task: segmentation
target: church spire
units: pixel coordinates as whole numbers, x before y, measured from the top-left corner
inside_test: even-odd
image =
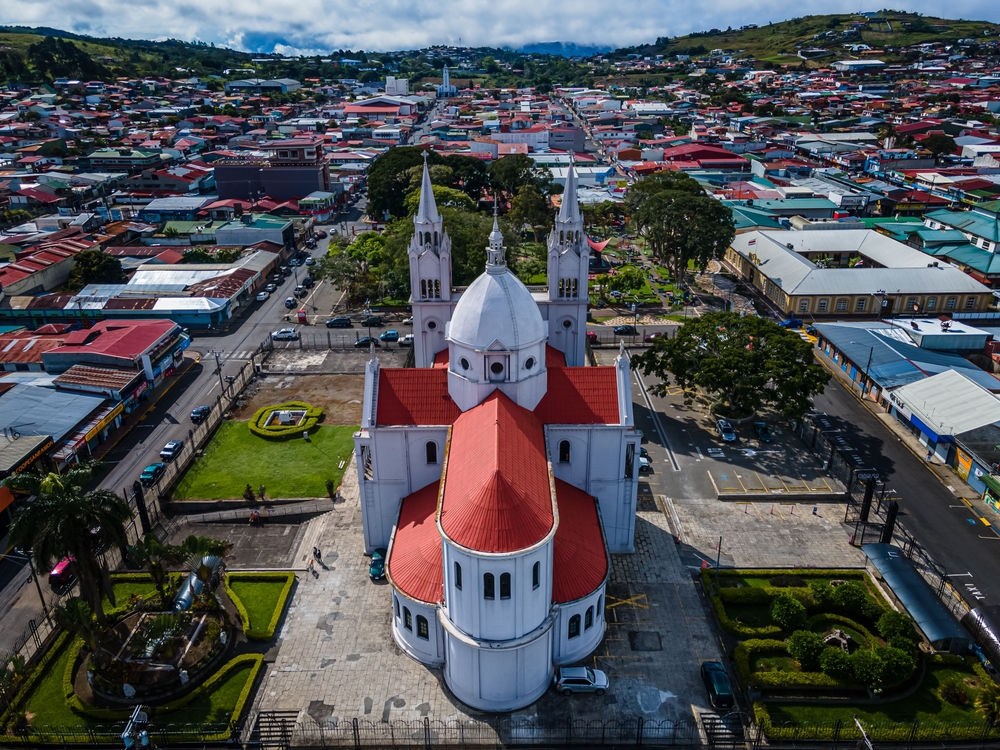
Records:
[[[494,217],[493,228],[489,236],[487,268],[487,273],[496,273],[501,272],[506,269],[505,260],[505,249],[503,243],[503,237],[498,225],[498,199],[496,195],[494,197]]]
[[[415,224],[423,224],[436,223],[441,220],[436,205],[434,198],[432,185],[427,164],[428,152],[424,150],[423,157],[423,170],[419,203],[417,214],[414,220]]]
[[[567,173],[566,183],[558,216],[558,221],[562,223],[578,222],[580,218],[577,191],[577,180],[572,153],[570,163]]]

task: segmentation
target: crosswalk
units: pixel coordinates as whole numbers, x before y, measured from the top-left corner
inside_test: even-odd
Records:
[[[227,358],[227,361],[242,360],[248,360],[255,350],[242,350],[240,351],[231,353]]]

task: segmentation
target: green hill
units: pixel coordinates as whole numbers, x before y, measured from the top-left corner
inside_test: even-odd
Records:
[[[880,21],[856,14],[818,15],[801,17],[775,23],[762,23],[756,28],[733,29],[698,32],[679,37],[657,39],[655,43],[617,51],[619,55],[631,52],[643,54],[689,54],[696,57],[718,49],[753,57],[758,63],[799,65],[804,61],[798,55],[800,49],[824,48],[829,54],[810,62],[815,67],[839,58],[851,56],[843,45],[849,43],[866,44],[874,50],[885,51],[878,58],[891,60],[902,59],[902,55],[893,50],[926,42],[955,42],[961,39],[974,39],[982,43],[996,37],[998,25],[983,21],[952,20],[893,11],[880,11]],[[865,22],[854,34],[844,35],[856,22]]]

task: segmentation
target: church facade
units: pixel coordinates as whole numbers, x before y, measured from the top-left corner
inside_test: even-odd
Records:
[[[375,357],[367,364],[362,424],[355,438],[366,552],[387,547],[387,575],[392,591],[392,633],[399,647],[416,660],[441,669],[455,697],[481,711],[511,711],[532,703],[548,689],[555,666],[577,662],[592,652],[604,635],[604,595],[612,553],[632,553],[641,433],[634,427],[629,362],[623,352],[610,367],[584,366],[589,250],[575,196],[575,176],[571,168],[562,208],[548,240],[548,286],[530,291],[506,266],[502,236],[495,220],[485,272],[464,290],[451,286],[450,242],[435,205],[426,164],[410,254],[416,368],[381,368]]]

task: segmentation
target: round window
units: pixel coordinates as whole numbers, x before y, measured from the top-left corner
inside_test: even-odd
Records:
[[[569,329],[572,325],[572,321],[570,320],[564,320],[562,324],[563,328]]]
[[[427,325],[428,329],[432,330],[436,329],[436,322],[434,321],[430,321]]]
[[[535,364],[535,361],[533,357],[530,357],[526,360],[524,365],[525,369],[529,370],[533,368]]]
[[[465,358],[461,358],[460,361],[460,365],[463,370],[467,370],[470,368],[470,364],[468,360]]]
[[[504,365],[499,362],[494,362],[490,367],[491,372],[496,375],[502,374],[504,370]]]

